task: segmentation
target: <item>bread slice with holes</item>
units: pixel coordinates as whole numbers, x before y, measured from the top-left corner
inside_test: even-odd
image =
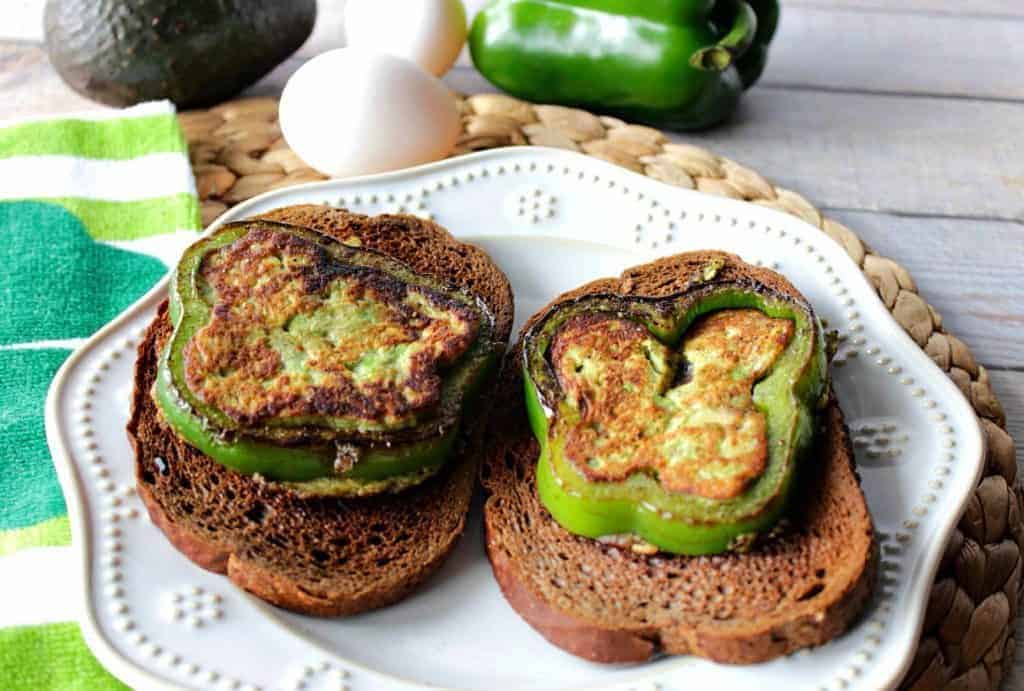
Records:
[[[788,516],[788,527],[746,552],[687,558],[661,553],[650,555],[571,534],[554,521],[537,496],[534,480],[539,448],[525,419],[518,345],[509,354],[496,397],[480,476],[487,495],[484,513],[487,552],[497,581],[510,605],[547,640],[573,654],[597,662],[639,662],[661,654],[693,654],[724,663],[756,663],[826,642],[845,631],[864,609],[875,585],[878,551],[873,525],[855,468],[848,431],[834,395],[821,415],[817,452],[801,467]],[[798,295],[794,287],[777,274],[745,264],[735,255],[702,252],[678,255],[627,270],[620,277],[595,281],[556,299],[552,305],[591,293],[660,297],[683,291],[694,272],[712,259],[722,259],[721,280],[754,279],[785,294]]]
[[[347,499],[300,496],[289,489],[229,470],[180,439],[164,422],[151,396],[159,352],[172,332],[164,302],[139,348],[128,435],[135,452],[137,487],[153,521],[179,550],[203,568],[226,575],[236,584],[268,602],[294,611],[323,616],[347,615],[391,604],[409,594],[443,563],[462,534],[476,481],[479,440],[485,416],[479,404],[465,420],[457,453],[436,476],[402,493]],[[438,225],[410,216],[394,215],[370,217],[314,205],[282,208],[266,214],[263,218],[307,227],[394,257],[421,274],[445,280],[481,298],[494,313],[497,341],[507,342],[513,319],[513,297],[507,277],[481,249],[458,241]]]

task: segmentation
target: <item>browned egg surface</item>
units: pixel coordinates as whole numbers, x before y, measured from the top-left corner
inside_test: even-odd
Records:
[[[753,405],[753,384],[766,375],[791,339],[794,327],[790,320],[770,317],[756,309],[725,309],[699,319],[686,332],[680,352],[673,352],[640,324],[614,315],[581,315],[568,320],[554,337],[549,354],[571,414],[558,416],[555,432],[564,439],[564,454],[589,480],[619,481],[638,471],[652,472],[666,490],[717,499],[734,498],[766,470],[768,452],[765,416]]]
[[[418,415],[437,406],[443,385],[439,370],[457,360],[473,344],[479,330],[479,317],[470,307],[438,292],[405,283],[379,270],[342,263],[318,244],[289,233],[260,228],[205,256],[200,267],[199,284],[212,308],[210,320],[198,330],[184,348],[187,386],[200,398],[242,424],[299,424],[326,419],[343,428],[382,429],[414,425]]]

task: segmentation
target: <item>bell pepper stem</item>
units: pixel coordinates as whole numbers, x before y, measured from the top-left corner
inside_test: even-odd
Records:
[[[751,46],[757,30],[757,15],[747,2],[740,0],[726,0],[727,4],[734,7],[732,24],[728,32],[715,44],[698,49],[690,56],[690,64],[697,69],[721,72],[729,68],[737,58],[743,55]]]

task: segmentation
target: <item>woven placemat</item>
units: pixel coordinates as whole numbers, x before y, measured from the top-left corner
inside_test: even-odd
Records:
[[[672,143],[660,131],[564,107],[534,105],[500,95],[484,94],[457,98],[464,129],[453,155],[502,146],[533,144],[581,151],[672,185],[740,199],[790,213],[814,225],[836,240],[869,277],[894,318],[969,398],[986,434],[988,451],[984,475],[946,549],[928,605],[921,642],[903,688],[978,690],[997,688],[1012,665],[1015,647],[1014,631],[1021,592],[1021,552],[1024,547],[1024,494],[1018,484],[1014,444],[1005,430],[1005,414],[991,388],[989,376],[964,343],[943,329],[941,316],[919,294],[907,269],[871,249],[849,228],[824,216],[799,193],[771,185],[761,174],[696,145]],[[323,179],[286,147],[277,124],[277,100],[270,98],[232,101],[208,110],[181,113],[206,224],[232,205],[268,190]]]

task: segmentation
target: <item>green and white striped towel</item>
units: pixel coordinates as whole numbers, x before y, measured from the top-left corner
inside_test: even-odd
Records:
[[[79,607],[66,510],[45,439],[43,413],[46,392],[53,375],[71,351],[150,288],[200,230],[199,209],[185,144],[171,103],[147,103],[128,109],[0,125],[0,468],[0,687],[7,689],[105,689],[122,687],[91,657],[74,622]]]

